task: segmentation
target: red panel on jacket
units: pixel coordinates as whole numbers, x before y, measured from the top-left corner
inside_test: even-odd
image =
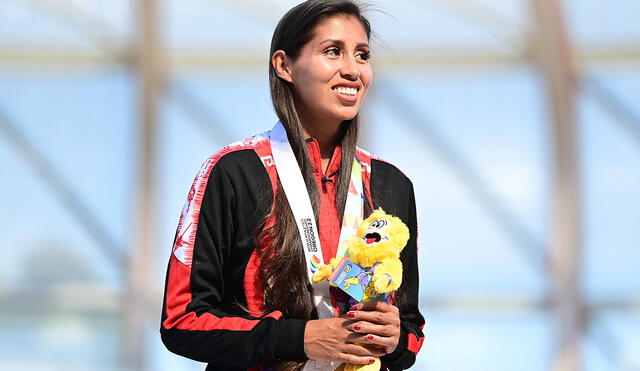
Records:
[[[319,144],[314,138],[307,138],[307,144],[310,155],[310,159],[314,169],[314,173],[320,196],[319,219],[318,232],[323,255],[324,263],[329,264],[331,258],[335,257],[337,251],[341,230],[340,217],[335,205],[337,181],[338,181],[338,173],[341,160],[341,146],[336,146],[325,173],[323,174]]]

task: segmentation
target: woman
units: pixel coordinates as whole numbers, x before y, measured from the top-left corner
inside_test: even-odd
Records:
[[[365,365],[381,355],[382,365],[392,370],[411,367],[422,342],[423,319],[418,309],[417,230],[413,189],[410,180],[393,166],[356,147],[359,110],[372,79],[369,57],[370,24],[352,1],[311,0],[294,7],[279,22],[272,39],[269,75],[273,105],[280,121],[273,130],[226,147],[206,161],[193,184],[179,223],[168,269],[161,332],[163,341],[170,351],[209,364],[206,370],[272,369],[333,369],[342,362]],[[377,206],[401,218],[409,228],[411,237],[401,256],[404,268],[403,283],[392,305],[381,302],[345,308],[339,294],[322,287],[310,284],[308,277],[313,268],[307,254],[317,254],[325,264],[343,248],[339,243],[350,231],[348,220],[363,220]]]

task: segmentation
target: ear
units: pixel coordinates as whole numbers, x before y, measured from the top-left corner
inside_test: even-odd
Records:
[[[291,61],[290,59],[283,50],[278,50],[272,55],[271,62],[274,68],[277,75],[284,80],[290,83],[294,80],[292,78]]]

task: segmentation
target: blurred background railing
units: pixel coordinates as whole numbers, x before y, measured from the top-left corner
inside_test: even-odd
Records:
[[[427,320],[427,339],[414,368],[420,370],[554,370],[561,371],[640,370],[640,104],[640,2],[633,0],[400,0],[375,2],[368,13],[374,27],[374,83],[364,108],[365,128],[361,145],[402,168],[414,180],[420,227],[421,308]],[[203,365],[173,355],[163,348],[158,333],[164,276],[177,221],[187,190],[202,160],[224,145],[270,128],[275,121],[268,92],[267,66],[270,37],[278,20],[297,1],[139,0],[3,0],[0,4],[0,227],[4,259],[0,263],[0,370],[199,370]]]

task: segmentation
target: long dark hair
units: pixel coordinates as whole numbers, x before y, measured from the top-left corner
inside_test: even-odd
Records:
[[[273,208],[261,225],[256,236],[256,244],[260,247],[261,263],[259,274],[263,286],[265,301],[265,311],[280,310],[286,318],[299,318],[308,319],[317,318],[312,298],[312,288],[307,278],[306,265],[298,231],[290,206],[280,184],[278,184]],[[287,12],[280,21],[273,34],[270,57],[278,50],[283,50],[287,56],[294,60],[298,57],[301,49],[313,38],[315,27],[322,21],[337,15],[346,15],[356,17],[363,26],[368,38],[372,35],[369,21],[362,15],[360,6],[352,1],[344,0],[309,0],[298,5]],[[292,85],[278,76],[270,60],[269,65],[269,78],[272,101],[276,113],[285,128],[290,143],[303,175],[317,221],[319,196],[300,119],[295,104]],[[340,215],[342,215],[347,196],[352,162],[356,148],[358,132],[358,115],[352,119],[343,122],[339,133],[342,159],[337,182],[336,207]],[[370,212],[371,207],[365,202],[365,215]]]

